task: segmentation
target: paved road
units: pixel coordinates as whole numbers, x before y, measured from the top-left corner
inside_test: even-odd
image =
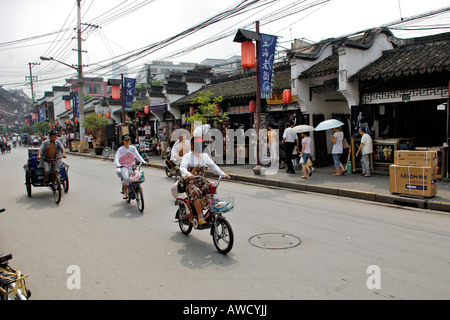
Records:
[[[31,199],[25,193],[23,165],[26,161],[26,149],[18,148],[11,154],[0,156],[2,181],[0,191],[3,196],[0,206],[8,210],[0,216],[0,252],[13,252],[13,264],[29,275],[28,284],[33,293],[32,299],[317,299],[449,299],[450,235],[450,215],[437,212],[383,205],[331,196],[290,191],[225,181],[221,185],[221,192],[236,195],[236,209],[228,215],[236,237],[233,250],[226,256],[217,253],[208,231],[193,231],[190,236],[183,236],[173,218],[176,210],[168,190],[173,180],[166,177],[161,169],[145,168],[146,181],[144,185],[146,208],[142,216],[134,203],[128,204],[121,200],[118,181],[111,163],[96,159],[72,156],[65,161],[69,164],[70,189],[59,205],[54,204],[50,190],[34,187]],[[268,235],[252,239],[271,246],[286,245],[285,239],[301,239],[300,245],[287,249],[263,249],[251,244],[249,238],[266,233],[274,233],[286,236]],[[369,277],[382,287],[369,289],[366,283]]]

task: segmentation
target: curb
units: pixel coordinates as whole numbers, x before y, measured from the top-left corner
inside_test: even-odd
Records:
[[[356,190],[335,188],[330,187],[289,182],[266,179],[262,179],[257,177],[239,175],[235,174],[230,174],[231,179],[232,181],[248,183],[293,190],[297,191],[301,191],[332,195],[342,197],[369,201],[393,205],[405,206],[409,207],[446,212],[450,212],[450,203],[446,202],[436,201],[432,199],[404,196],[394,194],[388,195]],[[93,156],[87,153],[69,152],[65,152],[74,155],[75,155],[101,159],[101,156]],[[166,167],[162,164],[148,163],[148,167],[163,169]],[[207,172],[206,176],[214,177],[215,175]]]

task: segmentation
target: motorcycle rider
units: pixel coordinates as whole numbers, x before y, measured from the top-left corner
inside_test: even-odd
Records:
[[[202,138],[192,138],[191,143],[192,151],[183,156],[180,166],[180,170],[181,176],[185,179],[189,179],[186,188],[186,193],[190,202],[194,204],[195,209],[198,214],[198,221],[199,225],[206,224],[206,222],[203,216],[203,209],[208,209],[208,195],[210,192],[209,184],[205,182],[202,178],[194,178],[194,176],[204,176],[204,173],[207,167],[214,173],[220,176],[230,179],[230,176],[222,171],[214,162],[207,153],[204,152],[204,144]]]
[[[62,144],[57,138],[57,133],[53,130],[49,132],[49,139],[45,140],[38,151],[37,159],[40,160],[40,165],[44,166],[44,183],[48,183],[48,177],[51,169],[54,172],[58,172],[59,168],[61,165],[61,153],[63,158],[67,158],[64,148]]]
[[[124,135],[122,138],[123,145],[117,151],[115,157],[114,164],[120,171],[121,175],[123,179],[123,199],[127,198],[128,191],[128,187],[130,183],[130,177],[131,167],[135,164],[136,158],[141,162],[145,164],[147,163],[141,156],[137,150],[135,146],[131,145],[131,137],[128,135]]]

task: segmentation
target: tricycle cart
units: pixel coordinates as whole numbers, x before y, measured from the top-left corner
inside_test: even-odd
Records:
[[[29,148],[29,158],[27,163],[23,166],[25,173],[25,183],[28,197],[31,197],[32,191],[32,187],[46,187],[50,189],[53,193],[55,203],[59,204],[61,197],[61,190],[67,193],[69,189],[69,182],[68,171],[69,167],[66,163],[62,163],[57,174],[51,172],[48,178],[48,182],[44,182],[44,168],[40,166],[37,157],[37,148]]]

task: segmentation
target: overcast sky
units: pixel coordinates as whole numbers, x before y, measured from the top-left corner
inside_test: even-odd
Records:
[[[159,46],[149,54],[138,59],[125,60],[130,71],[129,76],[133,77],[141,66],[154,60],[181,61],[199,63],[207,58],[226,59],[240,54],[240,45],[232,41],[238,28],[254,29],[255,20],[261,20],[261,32],[280,36],[278,50],[290,47],[291,40],[304,38],[316,42],[326,38],[337,37],[378,26],[423,13],[450,6],[449,0],[301,0],[281,0],[275,1],[261,0],[248,11],[233,18],[218,22],[163,48]],[[111,77],[111,68],[99,68],[127,56],[136,50],[169,38],[198,24],[213,16],[242,2],[237,0],[82,0],[82,21],[99,27],[83,26],[83,51],[83,63],[86,76]],[[0,85],[7,89],[13,88],[22,89],[31,97],[30,84],[26,77],[30,75],[29,63],[41,63],[32,66],[36,97],[40,98],[44,91],[51,91],[52,86],[65,84],[64,79],[75,76],[75,70],[55,62],[41,61],[40,56],[54,57],[70,65],[77,65],[76,40],[76,0],[0,0],[0,7]],[[404,38],[450,31],[450,13],[424,21],[416,21],[408,27],[433,26],[432,30],[412,31],[393,30],[395,35]],[[194,50],[192,46],[219,36],[230,34],[225,38]],[[291,10],[287,5],[297,5],[292,8],[305,10],[285,17]],[[274,15],[282,7],[281,13]],[[186,54],[179,54],[186,49]],[[281,18],[272,22],[276,17]]]

